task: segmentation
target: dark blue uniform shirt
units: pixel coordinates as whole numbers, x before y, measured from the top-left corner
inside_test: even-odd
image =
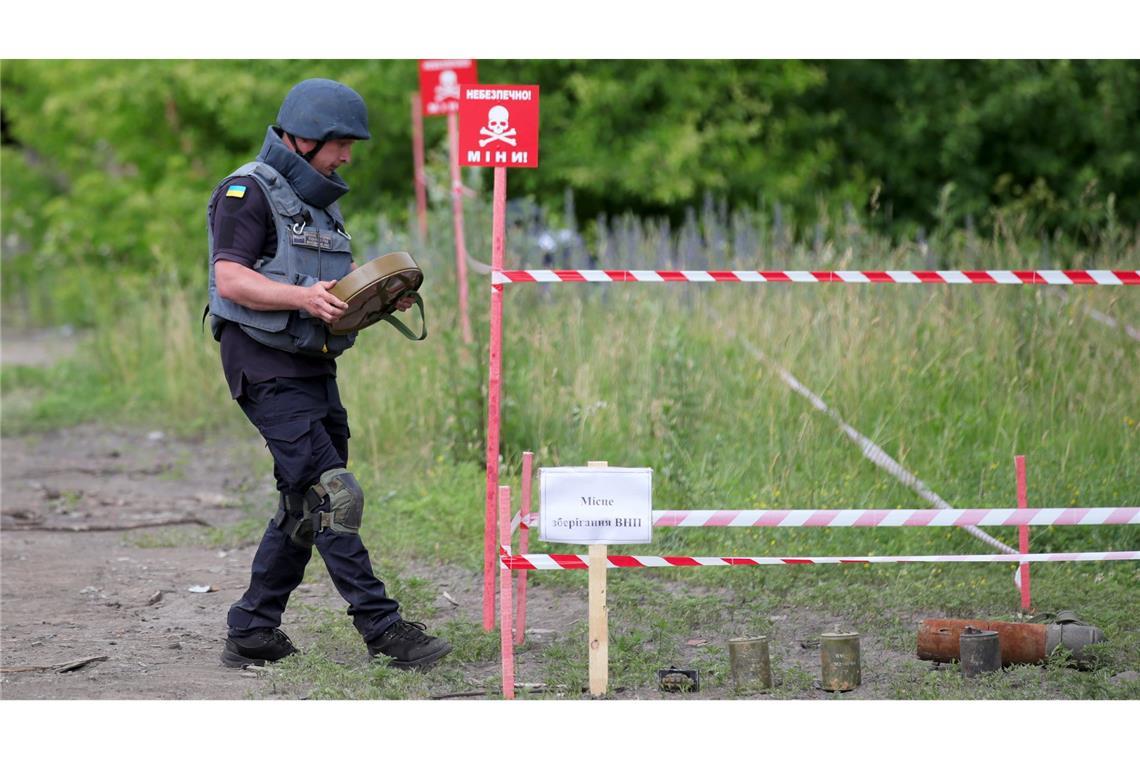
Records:
[[[247,188],[242,198],[222,196],[216,203],[212,226],[214,248],[211,252],[211,265],[220,260],[234,262],[252,268],[258,259],[275,255],[277,247],[276,229],[270,204],[258,185],[253,179],[230,177],[223,183],[217,193],[225,193],[232,179]],[[299,354],[293,354],[266,346],[253,339],[235,324],[227,321],[221,333],[221,357],[223,369],[232,397],[237,399],[243,395],[246,385],[282,377],[310,377],[336,374],[335,360]]]

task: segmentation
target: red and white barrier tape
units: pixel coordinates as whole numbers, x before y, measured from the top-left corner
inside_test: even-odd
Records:
[[[653,512],[653,525],[663,527],[926,527],[979,525],[983,526],[1110,525],[1140,524],[1140,507],[1101,508],[1038,508],[1023,509],[1007,508],[971,509],[866,509],[816,510],[665,510]]]
[[[652,510],[653,527],[728,527],[737,528],[758,527],[781,528],[814,527],[953,527],[976,526],[1052,526],[1140,525],[1140,507],[1105,507],[1101,508],[993,508],[971,509],[847,509],[829,510],[789,509],[757,510]],[[522,527],[527,528],[539,525],[539,513],[531,513],[524,524],[517,512],[512,523],[512,531]]]
[[[1046,554],[950,555],[906,556],[828,557],[713,557],[608,555],[607,567],[611,569],[661,567],[709,567],[823,564],[894,564],[899,563],[1048,562],[1140,560],[1140,551],[1119,551]],[[588,570],[589,556],[569,554],[506,554],[501,547],[500,566],[513,570]]]
[[[923,283],[952,284],[1060,285],[1140,285],[1140,270],[953,270],[931,271],[893,270],[884,271],[700,270],[665,271],[661,270],[506,270],[492,273],[492,284],[589,282],[600,283],[625,282],[723,282],[776,283],[919,284]]]

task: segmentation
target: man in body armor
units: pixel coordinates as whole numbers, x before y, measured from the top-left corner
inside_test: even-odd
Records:
[[[375,576],[359,534],[365,497],[348,464],[349,425],[336,382],[336,357],[354,343],[355,334],[335,336],[327,329],[348,306],[329,290],[355,267],[337,199],[350,189],[335,171],[350,160],[353,142],[370,138],[365,103],[353,89],[328,79],[310,79],[297,84],[287,95],[255,161],[241,167],[216,186],[208,206],[208,235],[210,244],[209,303],[211,329],[220,346],[223,369],[232,396],[261,434],[272,455],[280,504],[253,558],[250,586],[230,610],[222,662],[231,668],[276,661],[297,651],[279,626],[290,594],[301,581],[315,545],[371,654],[389,657],[392,667],[425,669],[452,650],[446,641],[426,634],[424,625],[403,620],[381,581]],[[405,311],[414,301],[405,296],[396,306]]]

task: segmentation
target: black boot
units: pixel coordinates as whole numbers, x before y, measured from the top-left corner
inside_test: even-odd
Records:
[[[378,638],[368,643],[368,650],[371,656],[383,655],[393,659],[387,664],[393,667],[403,669],[425,670],[452,650],[451,645],[442,639],[425,634],[426,626],[422,623],[399,620],[383,631]]]
[[[298,651],[285,633],[279,629],[259,628],[245,636],[237,637],[231,636],[227,638],[221,660],[226,667],[241,668],[249,665],[262,666],[269,662],[277,661]]]

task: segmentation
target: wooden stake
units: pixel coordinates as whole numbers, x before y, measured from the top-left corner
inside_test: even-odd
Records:
[[[608,689],[608,617],[607,594],[607,546],[603,544],[594,544],[589,547],[588,621],[589,627],[589,680],[590,694],[596,697],[605,695]],[[592,468],[608,468],[608,463],[604,461],[589,461],[588,466]]]

